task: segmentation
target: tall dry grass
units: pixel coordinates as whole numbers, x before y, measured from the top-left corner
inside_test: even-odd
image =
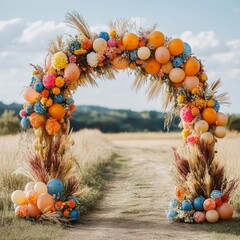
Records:
[[[32,225],[28,222],[22,221],[17,221],[14,215],[13,205],[10,198],[12,192],[17,189],[24,189],[25,184],[29,181],[26,177],[15,174],[14,171],[19,167],[21,167],[21,163],[28,153],[28,148],[31,144],[33,139],[31,134],[20,134],[13,136],[0,136],[0,216],[0,238],[3,237],[7,239],[9,234],[5,234],[3,233],[15,232],[11,239],[32,239],[30,235],[34,232],[41,232],[42,234],[39,239],[49,239],[49,235],[53,239],[60,230],[54,226],[49,228],[50,235],[44,232],[41,225]],[[72,153],[77,157],[77,176],[81,184],[82,189],[88,187],[88,191],[79,201],[85,206],[81,209],[85,211],[93,207],[98,199],[102,196],[102,192],[104,181],[105,169],[114,156],[112,145],[99,130],[82,130],[72,135],[75,144],[71,148]],[[21,229],[25,227],[27,228],[31,227],[31,230],[22,233]]]

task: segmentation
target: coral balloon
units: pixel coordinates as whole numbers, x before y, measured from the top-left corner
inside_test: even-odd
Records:
[[[202,118],[210,125],[214,123],[215,123],[216,119],[217,119],[217,115],[216,111],[212,108],[205,108],[202,113]]]
[[[27,216],[28,212],[28,205],[23,204],[25,205],[20,205],[16,207],[15,211],[15,215],[16,215],[23,218]]]
[[[200,140],[207,144],[212,144],[214,142],[214,138],[212,134],[213,133],[208,132],[204,132],[202,135],[201,133]]]
[[[162,47],[157,48],[155,52],[155,57],[157,61],[161,64],[165,64],[169,61],[170,57],[170,53],[168,49],[166,47],[162,46]]]
[[[217,118],[215,124],[218,126],[225,126],[227,123],[228,119],[226,115],[225,114],[221,112],[217,112]]]
[[[184,48],[184,44],[182,40],[178,38],[176,38],[172,39],[169,43],[168,48],[171,55],[175,56],[179,55],[183,52]]]
[[[27,215],[31,217],[36,218],[40,216],[41,215],[41,211],[39,209],[35,204],[29,203],[28,206],[28,210]]]
[[[123,69],[127,68],[130,62],[127,58],[120,56],[118,56],[114,58],[111,62],[111,63],[115,68],[119,70],[123,70]]]
[[[26,197],[29,203],[37,205],[35,204],[37,204],[37,200],[39,195],[38,193],[32,190],[31,190],[26,193]]]
[[[209,127],[209,124],[204,120],[200,120],[196,122],[194,126],[194,130],[198,133],[202,133],[201,134],[208,131]]]
[[[41,95],[30,86],[25,88],[24,89],[22,93],[23,98],[28,102],[30,103],[34,103],[37,102]]]
[[[165,41],[165,37],[163,33],[158,31],[156,31],[152,32],[149,36],[148,40],[148,44],[153,46],[154,48],[155,49],[164,45]]]
[[[66,78],[68,80],[72,82],[72,81],[76,81],[79,78],[80,74],[80,70],[77,64],[73,63],[70,63],[65,67],[64,72],[64,78]]]
[[[46,213],[50,212],[52,208],[53,208],[55,203],[54,199],[50,194],[46,193],[43,193],[39,195],[37,203],[37,206],[41,212]]]
[[[190,92],[191,90],[199,85],[199,81],[198,77],[194,76],[186,76],[184,80],[184,84],[187,88]]]
[[[104,51],[107,47],[107,41],[102,38],[98,38],[96,39],[95,39],[93,43],[93,47],[94,51],[98,53],[99,52]]]
[[[200,223],[204,222],[206,218],[206,214],[205,213],[200,211],[196,211],[194,214],[194,221],[198,223]]]
[[[218,221],[219,217],[219,215],[217,211],[215,210],[210,210],[206,212],[206,220],[210,223],[216,223]]]
[[[233,206],[228,203],[224,203],[220,206],[216,208],[218,209],[216,209],[219,215],[219,218],[223,220],[227,220],[231,218],[232,218],[233,214]]]
[[[148,73],[153,75],[158,73],[161,67],[161,64],[157,62],[155,58],[153,58],[149,60],[144,67],[145,71]]]
[[[59,103],[55,103],[51,105],[48,109],[48,111],[51,117],[57,119],[57,120],[61,120],[64,116],[65,115],[65,111],[64,107],[60,104]]]
[[[185,77],[185,72],[180,68],[174,68],[170,71],[169,76],[170,80],[174,83],[179,83],[183,81]]]
[[[167,61],[167,63],[162,65],[161,67],[163,72],[167,74],[169,74],[172,69],[173,69],[173,66],[170,60],[168,63]]]
[[[209,198],[205,200],[203,204],[203,207],[205,211],[214,210],[216,208],[216,204],[214,200],[210,198]]]
[[[187,76],[193,76],[199,72],[200,68],[200,64],[198,60],[192,57],[188,59],[185,65],[185,72]]]
[[[26,200],[26,196],[24,191],[20,190],[16,190],[12,193],[11,198],[12,202],[19,205],[24,204]]]
[[[140,47],[138,50],[137,54],[139,58],[139,59],[144,60],[148,59],[150,57],[151,53],[150,49],[147,47]]]
[[[215,130],[214,131],[215,136],[218,138],[224,138],[226,135],[226,131],[225,127],[221,126],[217,126]]]
[[[138,46],[139,41],[139,37],[136,34],[132,33],[125,33],[122,39],[122,42],[126,49],[127,50],[132,50],[137,48]]]
[[[34,182],[30,182],[26,184],[25,188],[25,192],[35,189],[34,188],[35,183]]]
[[[42,114],[34,113],[36,112],[32,113],[29,117],[30,122],[33,128],[37,128],[36,129],[40,127],[44,124],[45,120],[44,116]]]
[[[47,193],[47,187],[45,183],[41,182],[36,182],[38,183],[35,183],[34,187],[34,191],[38,193],[38,194]]]

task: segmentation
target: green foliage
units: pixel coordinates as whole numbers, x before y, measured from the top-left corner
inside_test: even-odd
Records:
[[[20,124],[19,120],[14,111],[10,110],[5,110],[1,116],[0,119],[0,135],[13,134],[15,134],[19,132],[20,130]]]
[[[228,115],[228,122],[227,126],[229,130],[233,131],[237,131],[240,132],[240,116],[235,114],[230,114],[232,115]]]

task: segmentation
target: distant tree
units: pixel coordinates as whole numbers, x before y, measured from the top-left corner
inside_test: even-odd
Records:
[[[230,114],[232,115],[228,115],[228,121],[227,126],[229,130],[234,131],[240,131],[240,116],[235,114]]]
[[[20,123],[18,117],[16,115],[15,111],[11,111],[5,110],[1,116],[0,119],[0,135],[15,134],[19,132],[20,130]]]

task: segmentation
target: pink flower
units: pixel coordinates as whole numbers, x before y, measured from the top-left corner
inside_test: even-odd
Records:
[[[160,69],[158,73],[157,73],[159,77],[163,77],[164,75],[164,73],[162,69]]]
[[[43,79],[43,84],[45,88],[50,89],[55,87],[55,81],[56,77],[52,74],[48,74],[44,76]]]
[[[71,63],[75,63],[76,61],[76,56],[75,55],[71,55],[69,58],[69,62]]]
[[[103,62],[105,59],[106,58],[102,52],[99,52],[97,55],[97,59],[99,63]]]
[[[191,108],[185,107],[183,107],[180,112],[180,115],[183,121],[187,122],[191,122],[193,119],[194,118],[192,114]]]
[[[146,37],[145,36],[141,36],[140,35],[139,40],[145,42],[146,41]]]
[[[26,116],[27,114],[25,110],[23,109],[21,110],[20,110],[19,114],[22,118]]]
[[[187,138],[187,143],[191,144],[192,145],[196,144],[197,142],[197,138],[193,135],[189,135]]]
[[[108,43],[108,46],[111,47],[116,47],[117,46],[117,42],[116,39],[112,38],[110,38],[107,43]]]

